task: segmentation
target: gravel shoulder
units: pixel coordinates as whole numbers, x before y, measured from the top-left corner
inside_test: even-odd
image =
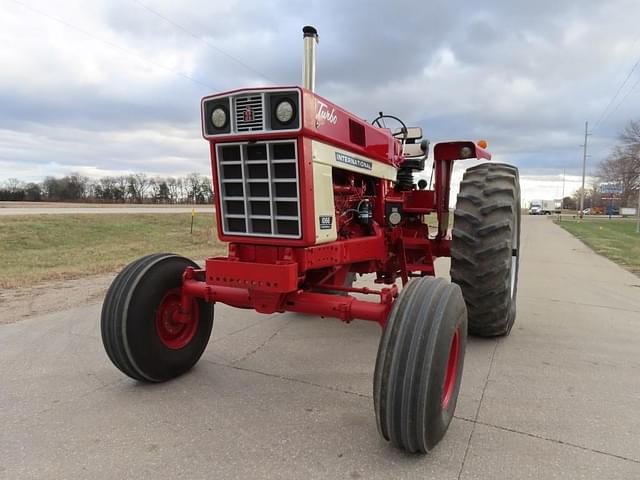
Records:
[[[79,278],[50,281],[31,286],[0,290],[0,325],[14,323],[32,317],[67,310],[72,308],[101,303],[111,283],[118,271],[103,274],[86,276]],[[204,259],[196,262],[200,265],[204,265]]]
[[[0,324],[10,324],[31,317],[64,310],[75,307],[101,302],[115,274],[110,273],[74,279],[51,281],[32,286],[10,289],[4,289],[0,291]]]

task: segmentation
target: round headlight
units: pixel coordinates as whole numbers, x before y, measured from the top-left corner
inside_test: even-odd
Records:
[[[214,127],[218,129],[222,129],[226,125],[227,119],[227,115],[224,109],[220,107],[215,108],[211,114],[211,120]]]
[[[460,158],[464,159],[472,157],[473,153],[472,149],[470,147],[466,146],[465,146],[461,148],[460,154]]]
[[[399,224],[402,220],[402,216],[398,211],[394,211],[389,214],[388,219],[390,224],[395,226]]]
[[[289,123],[293,119],[294,113],[294,108],[292,103],[288,100],[282,100],[276,107],[275,114],[277,119],[280,123],[285,124]]]

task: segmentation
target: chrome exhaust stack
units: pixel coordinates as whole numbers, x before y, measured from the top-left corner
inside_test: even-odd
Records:
[[[319,41],[318,31],[312,26],[305,26],[303,29],[304,53],[303,64],[303,73],[302,86],[311,91],[315,91],[315,71],[316,67],[315,54],[316,45]]]

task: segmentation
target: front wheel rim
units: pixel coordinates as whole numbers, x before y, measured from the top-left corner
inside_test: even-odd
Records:
[[[448,408],[453,396],[458,377],[458,367],[460,351],[460,327],[458,326],[454,332],[449,351],[447,363],[441,403],[442,409],[445,410]]]
[[[156,330],[161,343],[168,348],[174,350],[183,348],[191,342],[197,331],[199,323],[199,311],[197,301],[194,300],[191,307],[191,313],[185,321],[177,321],[177,316],[181,307],[181,289],[177,288],[169,291],[164,295],[158,307],[156,315]]]

